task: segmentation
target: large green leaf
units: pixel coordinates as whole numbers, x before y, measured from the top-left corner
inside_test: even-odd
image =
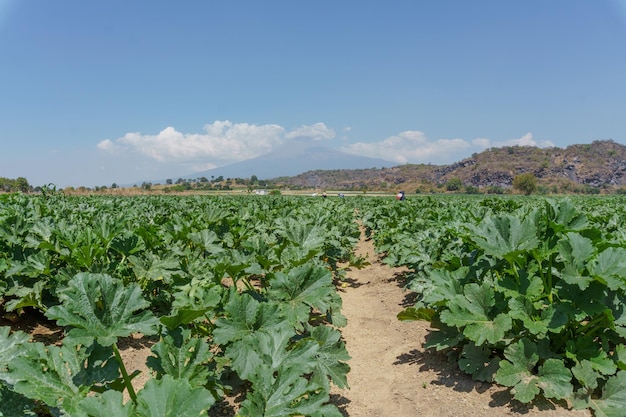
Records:
[[[548,332],[558,333],[565,327],[568,322],[568,315],[557,306],[550,305],[546,306],[540,305],[538,310],[536,309],[537,305],[529,302],[521,298],[513,298],[509,300],[509,304],[510,310],[509,314],[511,318],[521,320],[525,328],[532,334],[541,338],[545,337]]]
[[[18,331],[10,334],[11,328],[7,326],[0,327],[0,379],[7,381],[9,383],[13,383],[7,372],[9,364],[11,364],[15,359],[28,353],[29,349],[28,343],[30,336],[24,332]]]
[[[80,402],[77,407],[77,417],[140,417],[136,413],[132,402],[123,403],[123,396],[122,392],[109,390],[100,395],[87,397]]]
[[[221,297],[224,290],[221,286],[218,286],[204,279],[194,277],[188,284],[180,285],[176,287],[172,294],[174,299],[172,304],[172,308],[176,314],[181,310],[192,311],[198,311],[203,310],[206,312],[213,309],[221,303]]]
[[[477,346],[472,342],[465,344],[458,362],[461,370],[473,376],[475,380],[490,382],[493,382],[493,377],[499,366],[500,358],[493,356],[493,355],[491,350],[483,346]]]
[[[440,351],[456,347],[465,340],[464,334],[455,327],[445,325],[445,324],[434,321],[437,329],[430,332],[424,344],[424,348],[429,349],[434,348],[438,351]]]
[[[335,306],[333,296],[336,292],[332,282],[331,272],[325,268],[311,265],[304,265],[291,269],[288,273],[278,272],[271,281],[267,294],[270,299],[280,301],[281,308],[292,325],[299,329],[303,329],[303,324],[309,321],[312,308],[316,309],[325,315],[333,307],[339,311],[340,306]]]
[[[45,287],[48,286],[48,279],[43,278],[31,285],[16,285],[5,293],[12,297],[6,302],[5,307],[6,311],[13,311],[27,307],[34,307],[44,311],[45,309],[42,299],[43,292]]]
[[[470,225],[469,226],[473,233],[471,238],[475,241],[478,246],[482,248],[487,255],[498,257],[505,257],[516,252],[530,250],[536,248],[539,243],[537,236],[537,229],[530,215],[522,220],[518,216],[504,215],[502,216],[490,216],[485,218],[478,226]]]
[[[68,288],[60,294],[62,305],[52,307],[46,312],[47,317],[56,320],[59,325],[72,327],[68,334],[70,338],[88,345],[95,339],[103,346],[109,346],[116,342],[118,337],[127,337],[134,333],[141,333],[145,335],[151,335],[156,333],[159,321],[151,312],[145,310],[150,304],[143,298],[140,287],[135,284],[129,284],[126,288],[122,281],[115,279],[108,275],[102,274],[79,273],[68,284]]]
[[[540,390],[534,385],[527,386],[529,381],[534,377],[531,371],[535,366],[539,360],[538,348],[533,342],[526,338],[522,338],[516,343],[508,346],[504,353],[506,359],[500,360],[500,366],[494,378],[499,384],[510,387],[515,387],[516,389],[516,399],[525,402],[531,401]],[[517,385],[521,385],[518,391]]]
[[[232,366],[242,379],[252,378],[258,371],[259,366],[263,363],[262,353],[259,343],[260,334],[270,333],[278,337],[289,339],[295,332],[278,305],[273,303],[259,302],[247,293],[239,295],[234,288],[230,294],[230,298],[225,307],[226,317],[220,318],[215,322],[217,326],[213,333],[213,342],[226,347],[226,356],[232,360]]]
[[[175,314],[160,317],[160,322],[165,325],[168,330],[172,330],[182,325],[186,325],[191,323],[202,317],[206,317],[207,312],[212,310],[211,306],[206,308],[198,309],[178,309]]]
[[[83,369],[83,365],[86,358],[85,348],[78,350],[74,347],[63,346],[59,347],[52,345],[46,346],[41,343],[33,343],[28,355],[21,356],[14,359],[9,367],[11,379],[13,380],[13,390],[29,398],[41,401],[50,406],[60,408],[71,414],[76,408],[78,402],[87,396],[91,386],[87,385],[77,385],[75,378]]]
[[[571,369],[574,376],[581,385],[591,390],[592,391],[596,389],[598,385],[598,380],[600,380],[602,376],[599,372],[594,369],[591,361],[587,360],[583,360],[578,363]]]
[[[437,269],[432,271],[428,278],[428,284],[423,291],[423,302],[429,305],[435,305],[439,303],[444,303],[454,298],[458,295],[463,293],[462,284],[470,269],[464,266],[453,271],[449,271],[445,269]]]
[[[331,381],[340,388],[348,388],[347,375],[351,367],[345,362],[351,359],[346,349],[345,344],[341,339],[341,332],[328,326],[316,326],[311,329],[311,337],[319,344],[319,348],[314,356],[314,367],[313,374],[311,379],[322,387],[327,391],[329,390],[329,381]]]
[[[239,412],[241,416],[254,417],[271,417],[308,416],[325,411],[321,416],[337,416],[337,409],[333,406],[323,406],[329,399],[328,392],[320,391],[316,385],[292,372],[283,372],[274,377],[269,369],[261,374],[262,379],[254,387],[254,391],[248,395],[242,404]]]
[[[448,309],[443,311],[440,316],[442,322],[450,326],[464,327],[463,334],[471,340],[478,346],[486,342],[492,343],[496,343],[502,339],[507,331],[511,329],[512,323],[510,316],[503,313],[498,314],[494,319],[490,319],[491,310],[495,303],[494,292],[493,288],[486,283],[481,285],[475,284],[469,284],[465,286],[463,295],[458,295],[448,304]]]
[[[143,282],[163,281],[169,283],[174,275],[181,273],[180,266],[180,259],[170,253],[165,253],[157,254],[150,252],[143,252],[141,256],[131,255],[128,258],[132,266],[132,268],[138,281]]]
[[[213,336],[213,341],[218,344],[225,345],[229,343],[243,338],[259,330],[265,329],[273,331],[274,328],[281,328],[292,329],[278,304],[258,301],[248,293],[238,294],[236,289],[232,288],[229,295],[229,299],[224,308],[225,313],[225,317],[219,318],[216,322],[217,327],[214,331]]]
[[[145,250],[145,244],[142,238],[136,234],[135,234],[130,231],[125,231],[125,232],[114,237],[109,244],[109,247],[115,251],[127,257],[131,255],[140,251]]]
[[[0,416],[12,417],[15,416],[35,416],[34,410],[37,404],[34,400],[28,398],[20,394],[10,390],[8,386],[0,382]]]
[[[302,221],[289,217],[276,220],[279,226],[277,231],[291,242],[307,250],[316,250],[322,247],[325,243],[323,230],[317,225],[303,223]]]
[[[619,371],[616,375],[609,378],[603,388],[601,396],[598,398],[587,393],[583,396],[578,398],[574,401],[574,406],[579,409],[586,408],[590,408],[594,410],[595,417],[623,417],[626,403],[626,371]]]
[[[568,200],[547,200],[546,209],[546,216],[549,220],[551,228],[556,232],[571,231],[580,231],[588,226],[588,221],[587,216],[576,207],[572,201]]]
[[[564,263],[563,268],[558,272],[563,280],[568,283],[578,285],[582,291],[587,288],[593,278],[583,273],[589,260],[595,252],[595,250],[591,240],[577,233],[569,232],[558,243],[558,249],[560,258]]]
[[[626,249],[622,248],[610,247],[598,254],[597,258],[589,264],[589,268],[592,275],[603,282],[612,290],[617,290],[626,291]]]
[[[306,341],[291,348],[290,342],[295,333],[292,328],[282,326],[253,333],[233,343],[226,351],[226,356],[232,359],[232,368],[238,373],[241,378],[250,380],[254,383],[260,377],[260,373],[269,368],[271,374],[284,366],[299,375],[311,372],[314,365],[313,357],[317,353],[318,345],[311,341]]]
[[[618,365],[615,360],[608,355],[601,347],[593,334],[582,338],[582,336],[575,340],[568,340],[566,348],[566,357],[572,361],[584,363],[586,362],[596,371],[605,376],[613,375],[617,370]],[[615,349],[617,353],[619,348]]]
[[[185,416],[192,417],[199,416],[204,413],[215,403],[215,399],[209,391],[200,387],[192,387],[187,379],[175,379],[169,375],[164,375],[161,380],[150,379],[142,390],[137,394],[137,401],[136,416],[141,417],[176,417]]]
[[[189,238],[193,243],[197,245],[209,254],[213,255],[225,251],[224,247],[220,243],[221,241],[217,235],[213,230],[204,229],[198,232],[193,232],[189,234]]]
[[[214,357],[209,350],[209,346],[204,340],[195,337],[191,337],[191,331],[187,329],[178,328],[170,332],[158,343],[151,348],[152,352],[157,356],[152,356],[147,359],[147,363],[152,369],[156,370],[158,375],[162,375],[166,374],[171,376],[175,379],[187,379],[192,386],[202,386],[208,383],[209,375],[208,362]]]
[[[573,389],[571,382],[572,374],[565,366],[562,360],[554,359],[547,359],[538,369],[537,373],[534,373],[534,369],[539,360],[538,347],[528,339],[522,338],[516,343],[508,347],[505,351],[506,360],[500,361],[500,367],[495,375],[495,381],[506,386],[513,387],[514,398],[525,403],[531,402],[542,390],[546,398],[564,399],[572,395]]]
[[[161,380],[150,379],[142,390],[138,393],[136,405],[131,402],[123,403],[123,394],[116,391],[108,391],[100,395],[86,398],[78,404],[76,417],[174,417],[187,416],[192,417],[202,415],[216,402],[209,391],[200,387],[192,387],[186,379],[175,379],[166,374]]]
[[[285,372],[286,371],[298,375],[302,375],[311,373],[315,365],[315,357],[319,351],[319,344],[309,339],[304,339],[292,344],[291,339],[295,334],[294,330],[281,329],[277,329],[266,332],[260,332],[255,335],[254,348],[260,355],[263,364],[268,366],[273,371]],[[257,374],[253,380],[253,384],[255,378],[259,376]]]
[[[225,355],[232,361],[231,366],[237,373],[241,379],[251,379],[260,372],[260,369],[263,364],[263,359],[258,347],[258,332],[246,335],[242,338],[236,341],[231,345],[226,348]]]
[[[571,397],[573,390],[573,386],[571,382],[572,375],[569,369],[567,369],[563,361],[558,359],[547,359],[541,367],[540,365],[537,377],[537,385],[542,389],[543,394],[546,398],[563,399]]]

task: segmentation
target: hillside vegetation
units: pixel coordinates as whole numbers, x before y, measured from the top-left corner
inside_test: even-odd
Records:
[[[619,192],[626,183],[626,147],[611,140],[604,140],[586,144],[571,145],[566,148],[543,148],[516,146],[489,149],[450,165],[409,164],[388,168],[377,168],[353,170],[323,170],[309,171],[294,177],[277,178],[273,181],[285,186],[346,190],[384,190],[404,188],[408,191],[429,192],[449,188],[454,191],[460,188],[484,192],[504,192],[511,188],[513,180],[516,176],[525,173],[531,173],[538,179],[539,191],[550,192],[574,192],[597,193],[603,190]]]

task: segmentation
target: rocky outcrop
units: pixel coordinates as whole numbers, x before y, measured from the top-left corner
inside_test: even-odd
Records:
[[[574,145],[563,148],[506,147],[489,149],[453,164],[440,166],[423,164],[419,165],[409,164],[388,168],[374,169],[317,171],[312,171],[289,179],[286,183],[300,186],[344,189],[367,188],[372,189],[393,187],[402,184],[425,184],[443,185],[452,179],[459,179],[463,185],[480,188],[491,187],[507,188],[512,186],[515,176],[525,173],[531,173],[542,183],[547,184],[564,182],[591,187],[621,186],[626,185],[626,147],[611,140],[595,141],[590,144]]]

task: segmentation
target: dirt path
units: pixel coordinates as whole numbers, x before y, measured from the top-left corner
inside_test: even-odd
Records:
[[[372,242],[365,240],[363,234],[356,254],[367,258],[371,265],[360,270],[354,269],[347,272],[347,287],[342,290],[343,312],[349,323],[342,331],[349,352],[352,357],[350,361],[351,370],[348,376],[349,390],[334,390],[333,400],[347,417],[494,417],[523,415],[527,417],[590,417],[588,411],[574,411],[546,402],[529,406],[511,400],[507,391],[492,385],[473,381],[459,371],[456,366],[448,363],[444,355],[430,352],[424,352],[422,345],[428,332],[428,324],[424,322],[401,322],[395,317],[406,302],[407,293],[402,288],[402,269],[393,268],[381,263],[375,253]]]

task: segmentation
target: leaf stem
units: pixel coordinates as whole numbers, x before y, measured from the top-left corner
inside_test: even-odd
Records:
[[[116,343],[113,343],[112,347],[117,361],[118,361],[120,370],[127,390],[132,401],[136,404],[137,396],[132,385],[131,380],[129,376],[127,371]]]

